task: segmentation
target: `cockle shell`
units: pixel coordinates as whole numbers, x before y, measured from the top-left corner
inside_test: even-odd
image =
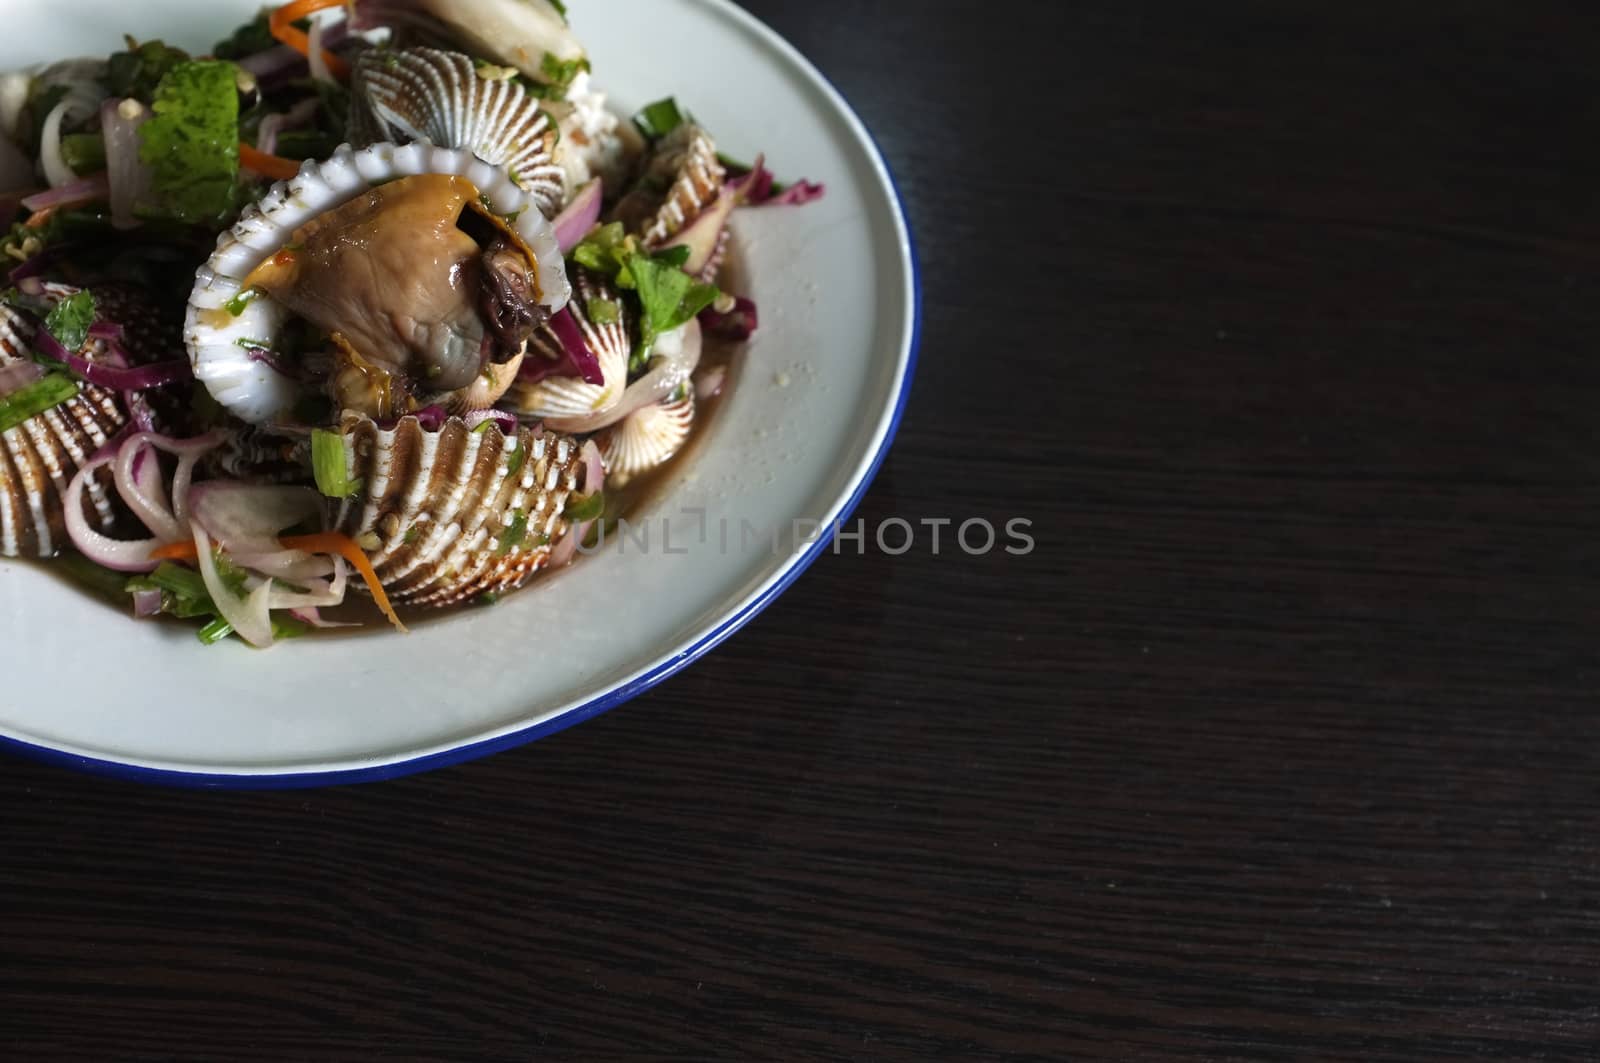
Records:
[[[540,212],[551,218],[560,210],[564,193],[564,170],[554,160],[558,133],[554,123],[522,86],[511,80],[491,80],[481,76],[470,56],[428,48],[398,50],[368,49],[356,62],[352,80],[352,135],[364,144],[376,141],[420,141],[447,148],[466,149],[491,164],[505,167],[515,182],[529,193]]]
[[[705,130],[687,121],[669,134],[657,145],[644,174],[615,210],[615,218],[649,247],[663,246],[716,204],[723,190],[726,172],[718,158],[715,142]]]
[[[600,447],[609,485],[621,487],[638,476],[653,470],[671,460],[682,448],[690,436],[695,417],[695,402],[692,393],[679,400],[647,406],[630,415],[610,433]]]
[[[629,324],[631,315],[621,295],[606,279],[579,266],[570,272],[575,295],[568,307],[587,343],[599,361],[605,383],[592,385],[577,377],[546,377],[533,383],[518,379],[507,393],[504,404],[524,418],[535,419],[584,416],[611,408],[619,402],[627,386],[628,366],[632,345]],[[563,345],[547,325],[536,332],[530,341],[524,369],[564,359]],[[618,309],[618,321],[598,325],[591,316],[591,306],[601,301],[609,302]]]
[[[581,487],[580,444],[572,439],[525,428],[509,438],[496,427],[471,431],[460,418],[451,418],[438,432],[425,431],[414,417],[403,418],[394,429],[383,429],[366,417],[346,416],[343,427],[348,475],[363,482],[358,494],[342,503],[336,526],[365,548],[387,592],[397,602],[419,607],[442,607],[517,588],[545,565],[554,546],[572,529],[564,513],[570,495]]]
[[[251,352],[249,347],[276,340],[289,317],[286,309],[270,297],[242,295],[243,281],[268,258],[285,248],[298,228],[383,184],[402,177],[436,174],[463,176],[477,188],[487,209],[506,220],[535,256],[543,307],[553,312],[565,307],[571,292],[555,232],[528,193],[513,182],[505,169],[493,166],[467,151],[417,143],[403,146],[380,142],[358,151],[345,146],[324,162],[308,161],[295,178],[276,183],[262,200],[246,209],[235,226],[220,236],[215,254],[197,272],[186,319],[185,340],[195,375],[225,408],[248,423],[263,424],[287,416],[303,393],[301,384]]]
[[[66,488],[81,466],[123,428],[127,421],[112,392],[86,383],[76,396],[0,434],[0,557],[51,557],[68,544],[64,520],[63,500]],[[10,307],[0,306],[0,367],[28,359],[36,325]],[[85,513],[92,527],[109,534],[117,518],[111,499],[111,470],[107,468],[88,480]]]

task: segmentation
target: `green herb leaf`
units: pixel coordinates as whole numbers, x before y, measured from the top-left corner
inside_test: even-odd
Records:
[[[526,538],[528,529],[528,522],[527,515],[521,510],[515,510],[512,522],[501,535],[496,551],[496,556],[504,556],[523,543]]]
[[[80,350],[87,340],[89,330],[94,323],[97,311],[95,300],[91,292],[83,290],[63,300],[51,309],[44,322],[44,328],[61,346],[74,353]]]
[[[669,97],[646,106],[633,118],[633,122],[643,136],[652,141],[661,139],[683,124],[687,120],[674,98]]]
[[[161,81],[175,68],[189,60],[187,52],[168,46],[158,39],[139,45],[133,45],[129,50],[112,55],[109,59],[104,83],[112,95],[118,97],[134,97],[146,103],[151,102]]]
[[[570,496],[565,511],[566,518],[573,523],[586,523],[597,519],[604,513],[605,505],[604,493],[600,490],[587,495]]]
[[[566,5],[562,0],[549,0],[551,5],[561,16],[564,22],[568,20],[568,13]]]
[[[514,477],[520,473],[525,463],[526,457],[526,452],[519,432],[516,445],[507,460],[507,478]]]
[[[154,116],[140,128],[140,159],[151,168],[155,203],[141,205],[146,212],[192,224],[218,224],[236,209],[239,171],[238,98],[235,66],[225,61],[184,62],[170,70],[161,80],[153,101]]]
[[[261,290],[256,288],[245,288],[224,304],[224,308],[232,317],[239,317],[251,303],[262,294]]]
[[[104,139],[101,135],[90,133],[76,133],[61,137],[61,151],[63,160],[74,173],[81,175],[94,174],[106,169],[106,156]]]
[[[242,25],[227,39],[219,42],[212,48],[212,54],[219,59],[236,60],[271,49],[278,43],[269,30],[269,11],[263,10],[255,19]]]
[[[232,625],[219,617],[206,625],[197,632],[197,636],[202,643],[209,646],[214,645],[228,638],[234,631]]]
[[[319,491],[329,498],[347,498],[361,489],[362,481],[350,479],[347,469],[345,439],[341,433],[317,428],[312,434],[312,456],[314,477]]]
[[[713,285],[700,283],[686,273],[667,256],[635,256],[631,266],[645,319],[657,337],[684,325],[713,303],[721,292]]]
[[[618,303],[610,299],[602,298],[595,298],[587,300],[586,311],[591,321],[598,325],[609,325],[619,323],[621,319],[621,309]]]
[[[541,60],[540,75],[548,83],[562,90],[569,86],[579,73],[587,72],[591,69],[589,61],[582,57],[565,61],[560,60],[553,54],[546,52]]]
[[[54,407],[78,395],[80,386],[76,380],[63,373],[53,373],[0,398],[0,432],[5,432]]]
[[[273,637],[277,640],[283,640],[300,638],[306,636],[311,630],[310,626],[294,617],[285,613],[278,613],[271,617]]]

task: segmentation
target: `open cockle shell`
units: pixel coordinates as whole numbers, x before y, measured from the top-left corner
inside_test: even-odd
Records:
[[[690,436],[695,417],[695,402],[692,393],[675,401],[650,405],[630,415],[611,431],[600,448],[607,473],[607,483],[620,488],[633,479],[666,464],[680,451]]]
[[[68,544],[63,505],[66,488],[82,466],[126,425],[127,418],[110,391],[86,383],[74,397],[0,434],[0,557],[51,557]],[[0,305],[0,369],[19,361],[28,361],[36,325],[12,308]],[[111,471],[108,467],[88,479],[84,514],[96,530],[110,534],[117,516],[111,501]]]
[[[607,410],[619,402],[627,386],[628,365],[632,347],[629,326],[630,312],[620,293],[606,278],[577,266],[570,274],[575,293],[568,309],[590,349],[598,359],[605,383],[592,385],[575,376],[548,376],[533,382],[520,378],[507,393],[504,404],[526,419],[579,417]],[[547,325],[535,332],[528,345],[525,369],[562,361],[565,355],[561,341]],[[593,306],[606,301],[617,309],[617,321],[598,325],[591,315]]]
[[[472,59],[464,54],[427,48],[397,50],[370,49],[356,61],[352,83],[352,135],[361,141],[421,141],[442,147],[466,149],[493,165],[505,167],[514,181],[529,193],[539,211],[552,218],[562,206],[565,172],[554,160],[558,132],[554,123],[522,86],[511,80],[491,80],[481,77]]]
[[[723,192],[727,173],[718,158],[715,142],[705,130],[692,122],[685,122],[660,141],[649,160],[644,174],[616,208],[615,217],[648,247],[660,247],[666,244],[717,203]]]
[[[366,417],[347,416],[342,426],[348,474],[363,483],[357,494],[342,503],[336,526],[365,548],[387,593],[398,603],[419,607],[444,607],[515,589],[545,565],[553,548],[572,528],[564,513],[570,495],[581,487],[580,444],[569,438],[526,428],[509,437],[493,426],[476,432],[454,417],[436,432],[425,431],[414,417],[403,418],[394,429],[383,429]]]
[[[418,143],[402,146],[379,142],[357,152],[345,145],[325,162],[307,162],[295,178],[276,183],[261,201],[247,208],[236,225],[220,237],[216,251],[198,272],[186,315],[185,340],[195,375],[225,408],[248,423],[262,424],[286,417],[302,395],[302,385],[251,350],[276,341],[288,319],[287,309],[268,296],[243,294],[243,281],[270,257],[287,248],[298,228],[383,184],[402,178],[431,174],[461,176],[475,185],[487,210],[504,219],[534,256],[542,306],[552,313],[567,305],[571,293],[555,232],[528,192],[514,184],[505,168],[493,166],[467,151]]]

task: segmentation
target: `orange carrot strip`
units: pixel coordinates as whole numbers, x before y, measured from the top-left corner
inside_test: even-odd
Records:
[[[150,560],[163,561],[198,561],[198,552],[193,540],[164,545],[152,551],[150,555]]]
[[[285,549],[298,550],[315,554],[334,554],[342,557],[354,567],[362,577],[380,610],[400,632],[405,633],[407,629],[395,612],[370,561],[357,543],[348,536],[337,532],[325,532],[317,534],[282,538],[278,541]]]
[[[245,143],[241,142],[239,146],[240,161],[242,166],[256,173],[278,180],[291,179],[298,175],[301,167],[300,162],[262,152]]]
[[[310,42],[307,34],[292,24],[318,11],[345,5],[346,0],[295,0],[275,10],[269,20],[269,30],[276,39],[304,55],[309,55]],[[323,55],[330,73],[342,80],[349,76],[349,64],[325,49]]]

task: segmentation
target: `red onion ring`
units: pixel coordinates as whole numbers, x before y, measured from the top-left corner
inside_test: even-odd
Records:
[[[108,99],[101,104],[100,115],[106,155],[108,193],[113,225],[120,229],[134,228],[141,223],[133,212],[137,202],[148,196],[153,175],[151,168],[141,161],[139,129],[152,115],[149,109],[135,99],[122,100]],[[134,113],[130,116],[124,113],[124,107]]]
[[[668,399],[677,388],[690,379],[700,360],[703,344],[702,332],[697,321],[691,321],[682,329],[682,339],[679,349],[667,356],[659,356],[655,367],[643,377],[627,388],[619,402],[609,409],[582,417],[548,420],[547,424],[554,431],[582,434],[594,432],[619,422],[639,409]]]
[[[106,172],[88,176],[23,199],[22,206],[34,213],[52,209],[68,207],[106,199],[109,195],[109,184]]]
[[[586,184],[552,223],[563,255],[568,253],[581,242],[593,228],[599,218],[603,199],[603,181],[597,176]]]

